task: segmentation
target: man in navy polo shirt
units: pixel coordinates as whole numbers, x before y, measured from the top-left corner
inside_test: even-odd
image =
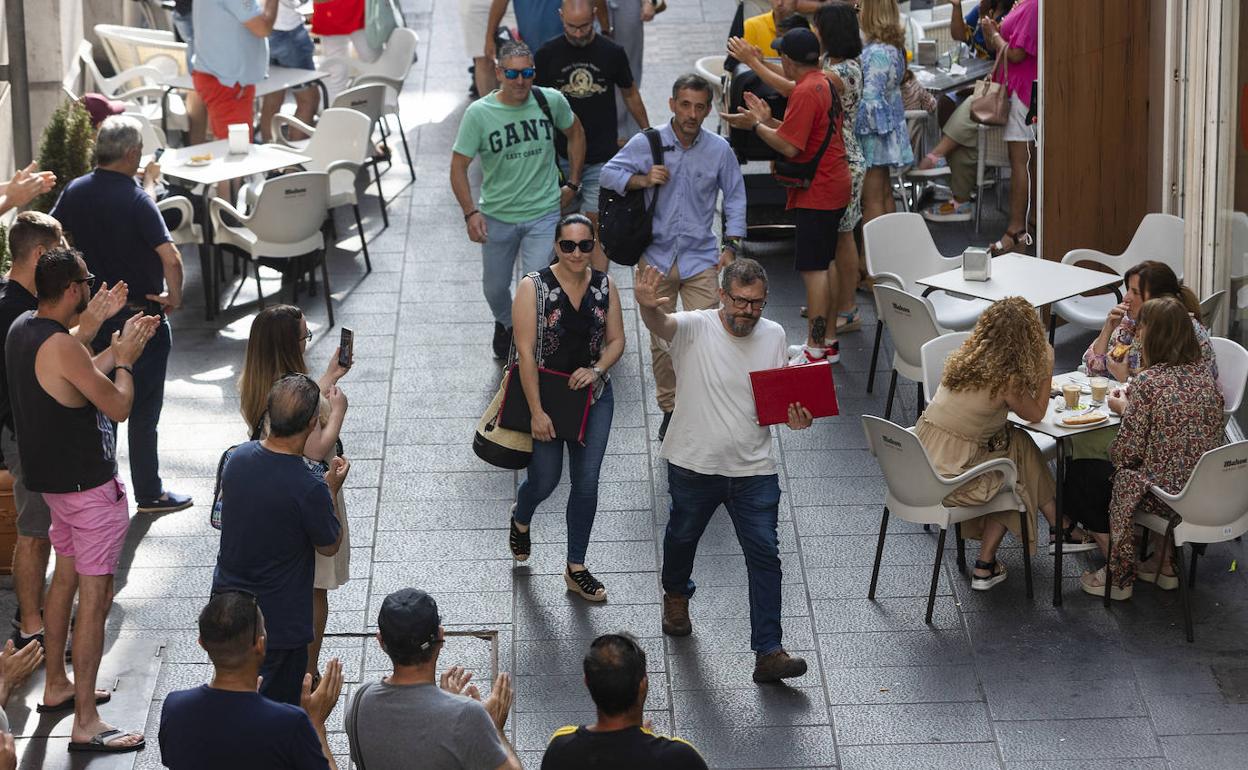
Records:
[[[141,124],[126,116],[110,116],[101,123],[96,141],[96,169],[68,184],[50,214],[60,222],[98,280],[112,286],[122,280],[129,285],[129,304],[103,324],[92,345],[97,353],[107,348],[111,337],[137,309],[162,316],[162,321],[134,368],[134,402],[128,423],[130,470],[139,513],[168,513],[192,506],[192,497],[164,489],[159,471],[157,427],[163,405],[164,385],[172,338],[166,314],[181,305],[184,273],[181,258],[152,197],[136,181],[142,149]],[[144,169],[144,184],[159,177],[159,167],[153,163]]]

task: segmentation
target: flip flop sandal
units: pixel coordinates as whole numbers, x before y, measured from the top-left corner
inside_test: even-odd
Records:
[[[837,319],[836,332],[839,333],[856,331],[861,328],[861,320],[859,308],[855,307],[852,311],[846,312],[837,312]]]
[[[48,705],[40,703],[36,708],[37,713],[45,714],[74,709],[76,695],[71,695],[70,697],[56,704]],[[95,702],[97,706],[107,703],[111,700],[111,693],[97,689]]]
[[[118,753],[126,753],[138,751],[145,748],[145,741],[139,733],[119,730],[114,728],[100,732],[94,736],[87,742],[70,742],[67,749],[71,752]],[[139,735],[142,740],[132,745],[112,745],[107,742],[110,738],[130,736],[128,735]]]
[[[667,10],[667,5],[666,0],[658,0],[654,4],[655,9],[654,12],[656,16],[661,13]]]

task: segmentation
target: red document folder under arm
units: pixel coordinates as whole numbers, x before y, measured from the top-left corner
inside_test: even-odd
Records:
[[[836,416],[839,412],[830,364],[826,362],[751,372],[750,375],[759,423],[763,426],[788,422],[788,406],[792,403],[799,403],[815,417]]]

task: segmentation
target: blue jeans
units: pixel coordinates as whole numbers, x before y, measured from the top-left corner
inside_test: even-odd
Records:
[[[538,271],[553,262],[554,235],[560,214],[557,209],[534,219],[517,223],[506,223],[484,214],[487,225],[487,241],[482,245],[483,267],[483,292],[496,321],[509,329],[512,325],[511,310],[511,288],[516,256],[520,256],[523,273]]]
[[[157,427],[162,410],[166,371],[172,344],[171,329],[168,320],[164,317],[133,367],[134,394],[133,403],[128,421],[129,461],[135,500],[140,504],[160,498],[164,491],[159,472]],[[107,348],[113,331],[121,329],[125,320],[134,311],[125,310],[104,324],[92,344],[97,352]]]
[[[781,591],[782,575],[778,544],[778,507],[780,492],[777,475],[734,477],[700,474],[668,462],[668,482],[671,499],[670,515],[664,538],[661,580],[666,593],[688,596],[694,595],[695,585],[691,578],[698,541],[719,505],[724,505],[731,519],[746,560],[751,622],[751,648],[760,655],[780,650],[782,639],[781,616]]]
[[[587,164],[583,166],[579,192],[574,197],[565,213],[581,212],[597,216],[599,210],[600,196],[600,176],[605,163]],[[557,163],[566,178],[570,170],[570,163],[565,158],[558,158]]]
[[[564,445],[568,448],[571,488],[566,510],[566,524],[568,533],[567,560],[569,564],[583,564],[596,514],[600,471],[609,437],[613,414],[613,395],[609,381],[599,399],[590,407],[583,446],[557,439],[553,441],[534,441],[532,458],[525,479],[519,487],[513,517],[521,524],[528,525],[539,504],[549,497],[560,480],[563,466]]]

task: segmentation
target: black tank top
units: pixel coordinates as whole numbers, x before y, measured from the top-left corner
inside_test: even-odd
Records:
[[[598,361],[605,338],[606,319],[610,304],[608,275],[593,269],[579,308],[574,307],[550,266],[538,271],[547,291],[545,306],[546,319],[542,353],[545,368],[568,373],[593,365]]]
[[[39,385],[35,370],[36,357],[43,344],[54,335],[69,332],[60,322],[26,313],[18,318],[11,327],[5,347],[6,368],[22,466],[23,483],[30,491],[56,493],[77,492],[100,486],[113,478],[116,472],[115,446],[111,422],[94,405],[72,408],[61,405]]]

